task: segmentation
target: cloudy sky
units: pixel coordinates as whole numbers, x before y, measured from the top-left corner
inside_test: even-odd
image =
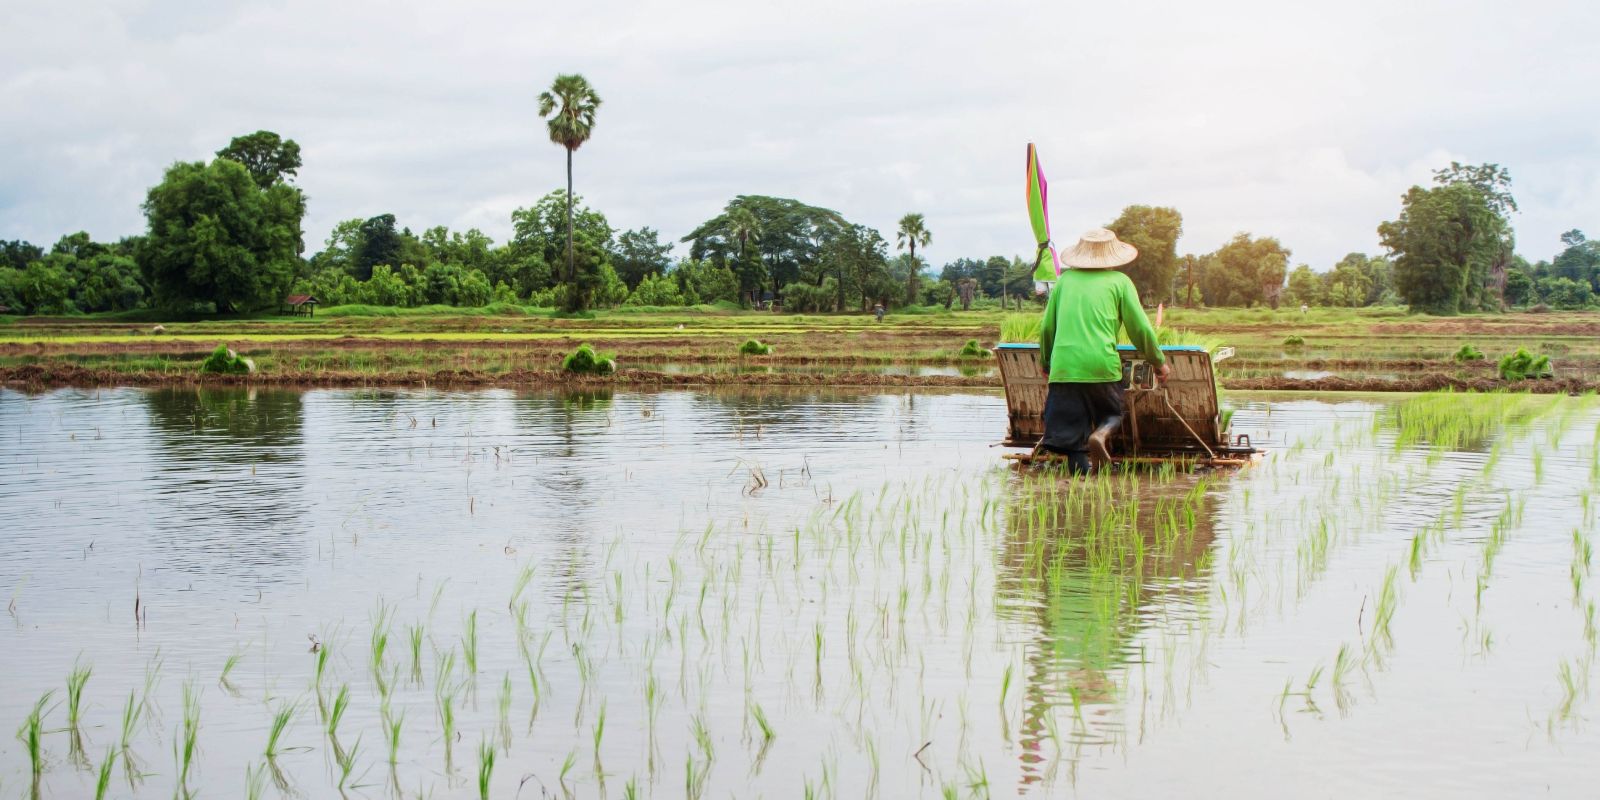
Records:
[[[48,243],[79,228],[105,240],[142,231],[140,201],[172,161],[204,159],[236,134],[267,128],[300,142],[305,162],[298,182],[309,195],[308,248],[318,250],[335,221],[390,212],[415,231],[437,224],[508,236],[510,211],[564,183],[562,151],[547,141],[534,98],[559,71],[584,73],[604,98],[594,139],[576,154],[576,190],[620,228],[652,226],[674,241],[742,192],[796,197],[886,232],[908,211],[923,212],[934,235],[929,260],[1032,252],[1023,199],[1024,143],[1037,141],[1051,187],[1057,240],[1109,221],[1128,203],[1174,205],[1186,218],[1180,252],[1209,252],[1238,230],[1279,237],[1303,261],[1323,270],[1349,250],[1377,252],[1376,224],[1395,215],[1402,192],[1451,160],[1505,164],[1515,180],[1519,250],[1533,260],[1554,254],[1559,233],[1574,226],[1600,233],[1599,3],[1483,2],[1204,3],[814,0],[803,2],[480,2],[21,0],[7,4],[0,41],[0,238]]]

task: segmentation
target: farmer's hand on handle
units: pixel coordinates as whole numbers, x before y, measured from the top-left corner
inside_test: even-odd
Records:
[[[1158,382],[1165,383],[1170,376],[1171,372],[1170,364],[1164,363],[1159,367],[1158,367],[1155,374]]]

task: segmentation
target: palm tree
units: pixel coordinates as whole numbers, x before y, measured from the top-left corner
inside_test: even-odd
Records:
[[[747,207],[729,207],[726,212],[728,234],[739,242],[739,263],[742,269],[744,265],[747,245],[750,240],[760,240],[762,230],[759,219]],[[753,290],[751,300],[753,304],[759,304],[759,289]]]
[[[597,110],[601,103],[600,98],[584,77],[577,74],[557,76],[550,88],[539,95],[539,116],[548,118],[548,130],[550,141],[566,148],[567,164],[567,246],[568,264],[567,279],[570,285],[576,283],[573,237],[572,166],[572,154],[592,136]]]
[[[904,216],[899,222],[897,237],[897,250],[909,246],[910,266],[908,281],[908,294],[907,305],[916,303],[918,263],[916,259],[916,248],[920,245],[926,247],[931,243],[931,233],[926,229],[923,215],[919,213],[911,213]]]

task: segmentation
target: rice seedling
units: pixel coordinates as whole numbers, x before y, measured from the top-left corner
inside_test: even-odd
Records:
[[[442,736],[445,749],[446,772],[453,771],[453,744],[456,738],[456,717],[455,704],[456,698],[455,691],[451,690],[440,694],[437,699],[438,711],[442,729]]]
[[[469,680],[474,680],[478,670],[477,610],[475,608],[467,617],[465,621],[462,645],[462,652],[464,664]]]
[[[261,800],[264,794],[269,768],[265,765],[258,766],[251,764],[247,764],[245,769],[246,777],[246,794],[247,800]]]
[[[380,599],[372,618],[372,629],[370,635],[370,668],[374,682],[382,695],[388,695],[388,686],[384,667],[392,619],[392,609]]]
[[[104,800],[109,789],[118,751],[114,748],[108,748],[106,754],[97,771],[96,779],[95,800]]]
[[[339,775],[337,787],[342,795],[349,781],[361,744],[361,738],[359,735],[350,748],[346,749],[335,748],[334,754],[336,763],[339,768]]]
[[[183,716],[179,730],[175,736],[173,743],[177,773],[177,794],[187,798],[193,794],[188,787],[189,778],[195,758],[198,754],[198,735],[200,723],[200,691],[190,682],[185,684],[182,694],[182,710]]]
[[[566,784],[566,777],[576,763],[576,750],[571,750],[567,755],[564,760],[558,775],[558,783],[565,787]]]
[[[218,681],[220,687],[232,694],[237,695],[237,690],[232,684],[229,679],[231,672],[235,669],[242,659],[242,653],[234,652],[226,659]]]
[[[408,628],[408,636],[410,655],[410,672],[413,683],[418,685],[422,683],[423,677],[421,653],[424,631],[421,623]]]
[[[17,737],[27,750],[35,794],[44,770],[44,764],[42,747],[43,721],[48,714],[47,708],[53,695],[53,690],[44,693],[34,704],[17,733]]]
[[[299,710],[297,702],[284,702],[274,711],[272,720],[269,726],[268,740],[264,750],[264,756],[269,761],[273,761],[282,751],[280,745],[283,735]]]
[[[341,684],[326,715],[326,733],[329,739],[334,742],[337,749],[337,734],[339,725],[348,706],[350,696],[348,684]]]
[[[328,643],[320,643],[316,650],[316,657],[314,670],[313,691],[319,694],[331,653],[332,646]]]
[[[594,760],[594,770],[597,775],[603,774],[601,759],[601,748],[604,735],[606,719],[606,703],[602,700],[596,723],[592,731],[593,756]]]
[[[691,735],[693,740],[700,749],[705,761],[708,765],[714,761],[714,748],[710,733],[703,716],[699,714],[694,714],[691,721]]]
[[[66,679],[67,705],[67,720],[69,729],[75,733],[79,730],[81,717],[81,704],[84,688],[92,674],[92,666],[79,667],[76,663]]]
[[[477,778],[478,782],[480,800],[487,800],[489,796],[489,790],[496,759],[496,750],[492,743],[486,738],[480,743],[479,752],[479,765]]]
[[[397,716],[393,716],[388,708],[384,708],[381,713],[382,729],[384,733],[387,752],[387,763],[393,766],[398,764],[398,754],[405,717],[404,710]]]
[[[509,720],[510,708],[512,704],[512,683],[509,673],[504,673],[500,691],[497,699],[498,713],[498,728],[502,746],[508,753],[511,745],[512,735]]]
[[[775,738],[775,732],[768,720],[767,716],[759,703],[752,703],[751,708],[751,714],[761,732],[764,743],[769,742]]]

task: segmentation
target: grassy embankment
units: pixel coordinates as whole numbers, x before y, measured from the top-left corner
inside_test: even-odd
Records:
[[[583,341],[617,354],[621,371],[602,380],[629,383],[777,383],[998,385],[985,359],[961,355],[964,342],[996,343],[1002,311],[899,313],[878,324],[868,315],[771,314],[711,308],[603,311],[577,319],[511,305],[486,309],[395,309],[349,306],[324,309],[314,319],[265,316],[158,321],[149,313],[51,318],[0,317],[0,379],[15,383],[158,383],[197,380],[199,360],[219,343],[226,343],[257,363],[257,375],[223,380],[287,383],[546,383],[566,380],[556,372],[561,358]],[[1231,388],[1373,389],[1486,384],[1495,381],[1494,360],[1519,347],[1551,356],[1562,388],[1593,387],[1600,378],[1600,313],[1504,314],[1437,318],[1406,314],[1398,309],[1315,309],[1303,316],[1297,309],[1170,309],[1165,323],[1225,342],[1238,354],[1220,366],[1223,380]],[[882,374],[905,366],[961,366],[943,375]],[[774,347],[773,355],[741,358],[738,347],[751,337]],[[1488,356],[1480,362],[1457,362],[1451,355],[1468,343]]]

